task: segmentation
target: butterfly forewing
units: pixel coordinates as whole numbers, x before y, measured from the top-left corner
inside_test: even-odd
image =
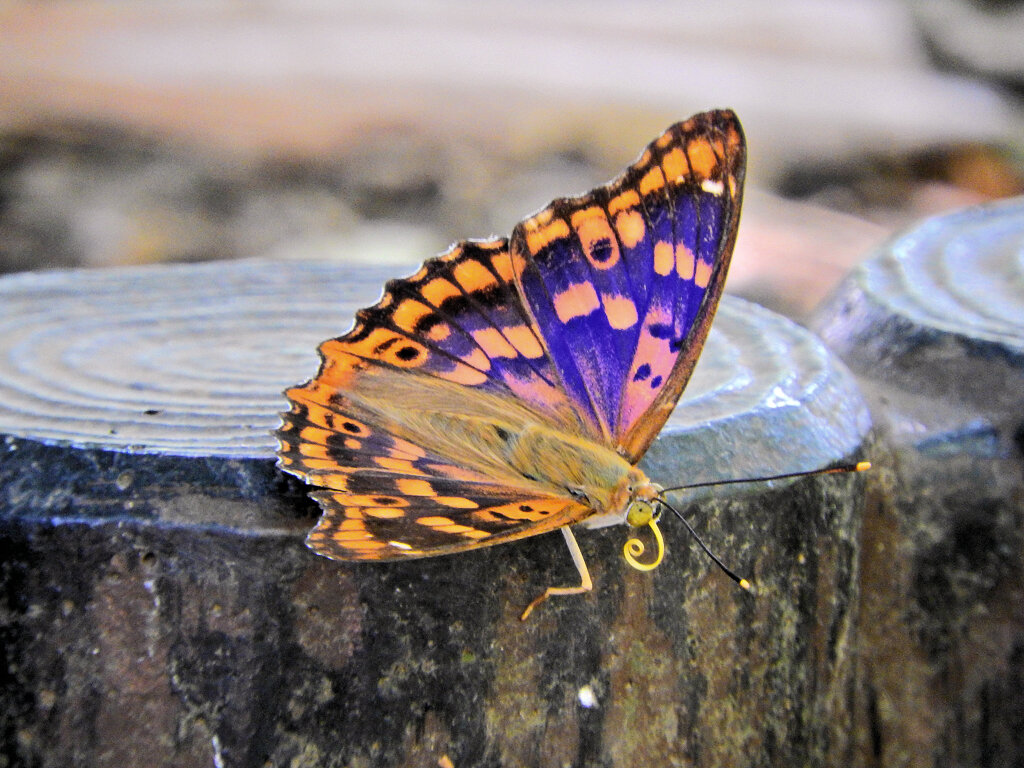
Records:
[[[460,243],[444,256],[428,261],[413,277],[389,282],[379,303],[358,313],[353,330],[320,346],[321,370],[310,382],[287,391],[291,406],[278,433],[280,467],[328,490],[314,494],[325,513],[308,542],[319,553],[339,559],[394,559],[457,551],[504,541],[576,522],[590,512],[560,491],[515,474],[501,457],[502,440],[485,423],[498,414],[511,432],[536,422],[570,434],[594,435],[562,388],[515,288],[505,240]],[[485,424],[481,433],[455,431],[467,425]],[[407,503],[382,504],[372,499],[403,498]],[[451,425],[452,415],[464,418]]]
[[[622,475],[623,456],[635,464],[661,427],[692,371],[722,288],[738,220],[744,157],[742,133],[731,111],[707,113],[668,129],[619,179],[580,198],[561,199],[516,227],[510,240],[466,241],[427,263],[412,277],[389,282],[379,303],[358,313],[352,331],[320,345],[321,367],[315,379],[287,391],[291,405],[278,432],[280,467],[323,489],[312,494],[325,512],[307,542],[317,552],[337,559],[376,560],[426,556],[486,546],[570,525],[602,510],[584,503],[560,474],[597,477],[595,497],[609,498],[605,484]],[[539,430],[546,448],[511,460],[515,437]]]
[[[745,154],[740,126],[730,111],[707,113],[672,127],[647,148],[636,163],[614,182],[579,198],[561,199],[516,227],[509,244],[523,296],[567,390],[574,399],[586,401],[595,411],[604,439],[634,463],[642,455],[670,413],[692,371],[722,289],[738,222]]]

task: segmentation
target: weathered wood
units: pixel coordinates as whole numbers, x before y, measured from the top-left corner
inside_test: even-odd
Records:
[[[833,298],[819,309],[813,326],[860,378],[889,459],[876,461],[877,504],[869,506],[865,521],[862,596],[862,709],[858,716],[863,764],[893,766],[1021,766],[1024,756],[1024,471],[1024,198],[933,219],[896,239],[850,276]]]
[[[850,753],[859,525],[859,480],[849,476],[725,490],[681,500],[693,524],[729,563],[758,586],[754,597],[726,580],[671,521],[664,521],[670,552],[654,574],[637,574],[620,557],[625,531],[608,528],[579,536],[597,585],[593,595],[552,600],[521,624],[518,612],[545,587],[575,577],[558,535],[461,555],[396,564],[340,564],[312,555],[301,542],[316,512],[303,487],[274,470],[270,434],[285,403],[279,391],[316,371],[315,344],[346,329],[356,308],[373,302],[385,274],[328,262],[254,262],[27,275],[0,280],[0,548],[0,621],[9,676],[0,694],[3,751],[11,764],[63,765],[435,765],[446,754],[455,765],[691,765],[845,764]],[[643,465],[655,480],[670,484],[819,467],[860,451],[870,421],[852,378],[811,334],[763,309],[726,297],[688,393]]]

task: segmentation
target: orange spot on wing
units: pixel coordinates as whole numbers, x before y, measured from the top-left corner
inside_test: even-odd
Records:
[[[614,215],[618,213],[635,207],[639,205],[639,196],[635,190],[630,189],[618,195],[610,200],[608,204],[608,211],[610,215]]]
[[[654,245],[654,269],[657,275],[665,276],[671,273],[675,262],[672,246],[668,242],[660,241]]]
[[[363,510],[365,514],[371,517],[382,519],[396,519],[404,517],[405,513],[401,509],[393,507],[370,507]]]
[[[334,498],[341,503],[355,507],[376,507],[387,506],[392,509],[403,506],[409,506],[408,500],[401,497],[388,494],[373,495],[361,494],[334,494]],[[362,511],[369,513],[368,508]]]
[[[474,509],[479,507],[479,504],[469,499],[453,496],[437,496],[434,500],[439,504],[452,508],[465,509]]]
[[[457,286],[451,282],[443,278],[435,278],[422,286],[421,293],[426,300],[435,307],[439,306],[445,299],[461,295],[461,292]]]
[[[676,247],[675,251],[676,261],[676,270],[679,277],[685,280],[690,280],[694,278],[695,263],[695,259],[693,254],[685,244],[680,243]]]
[[[639,185],[641,194],[646,195],[655,190],[663,188],[665,183],[665,177],[659,167],[654,167],[641,178]]]
[[[682,178],[688,176],[690,172],[690,168],[687,162],[686,156],[680,148],[676,147],[669,152],[663,157],[662,162],[666,179],[676,182]]]
[[[742,144],[739,131],[732,124],[729,128],[726,138],[730,149],[736,149]]]
[[[453,270],[453,275],[456,281],[468,292],[483,290],[498,284],[495,276],[479,262],[474,260],[467,260],[456,265]]]
[[[424,516],[415,520],[418,524],[430,527],[437,527],[455,525],[454,521],[449,518],[440,516]]]
[[[553,303],[558,317],[563,323],[576,318],[589,315],[599,307],[600,303],[596,291],[591,283],[578,283],[571,286],[564,291],[553,296]]]
[[[318,427],[310,426],[306,426],[301,429],[299,433],[299,439],[305,442],[325,445],[328,438],[335,434],[334,431]]]
[[[687,155],[695,175],[701,178],[708,178],[713,172],[718,163],[718,159],[713,149],[707,140],[703,138],[698,138],[690,141],[687,145]]]
[[[392,317],[393,322],[399,327],[408,331],[412,330],[420,319],[434,311],[431,308],[419,302],[409,299],[404,299],[394,309]]]
[[[488,535],[484,532],[465,525],[457,524],[442,526],[436,526],[435,530],[445,533],[465,536],[469,538],[481,538],[480,534],[484,537]]]
[[[366,528],[362,520],[362,515],[360,510],[358,516],[348,516],[354,510],[346,509],[347,518],[338,525],[336,530],[340,532],[346,531],[349,532],[365,532]],[[343,503],[346,497],[341,494],[335,494],[333,498],[339,503]]]
[[[426,451],[421,447],[405,440],[398,438],[394,438],[394,448],[399,451],[413,458],[419,458],[426,455]]]
[[[421,266],[414,274],[406,279],[411,283],[419,283],[423,281],[429,272],[425,266]]]
[[[620,255],[617,241],[604,211],[600,207],[592,206],[572,214],[571,220],[589,262],[597,269],[610,269],[619,263]],[[596,258],[594,254],[599,247],[603,249],[607,248],[607,257],[603,260]]]
[[[446,323],[441,322],[433,325],[426,334],[426,337],[432,341],[439,342],[443,341],[451,335],[451,327]]]
[[[492,327],[478,330],[472,333],[473,339],[490,358],[514,358],[518,356],[517,352],[501,332],[497,329]]]
[[[368,540],[372,539],[372,535],[366,529],[347,531],[337,531],[330,536],[334,541],[347,544],[363,540]]]
[[[646,227],[643,216],[638,210],[630,210],[616,215],[615,223],[616,229],[624,245],[628,248],[632,248],[642,241],[645,235]]]
[[[464,526],[465,530],[459,532],[460,534],[469,538],[478,539],[487,538],[490,534],[485,531]]]
[[[507,283],[513,281],[514,275],[511,258],[506,249],[496,253],[491,260],[492,267],[502,280]]]
[[[629,297],[603,294],[602,301],[607,318],[611,327],[620,330],[632,327],[638,322],[638,315],[635,303]]]
[[[316,474],[316,483],[321,486],[334,490],[345,491],[348,487],[348,475],[340,473],[333,473],[329,474]]]
[[[304,457],[314,459],[319,459],[325,461],[332,461],[328,455],[325,445],[303,442],[298,445],[298,452]]]
[[[475,386],[484,383],[489,379],[487,374],[469,365],[460,364],[451,370],[436,374],[439,377],[454,383],[470,386]],[[479,353],[482,358],[482,353]]]
[[[401,494],[409,496],[418,496],[431,497],[437,495],[429,481],[406,478],[399,478],[395,480],[395,487]]]
[[[525,222],[526,239],[528,247],[532,253],[537,253],[555,240],[567,237],[570,233],[569,226],[563,219],[556,219],[547,224],[542,224],[539,220],[543,217],[539,215]]]
[[[475,349],[471,352],[462,356],[462,360],[467,364],[483,371],[489,370],[491,366],[489,358],[485,352],[480,349]]]
[[[375,457],[374,462],[379,466],[390,471],[399,472],[404,474],[419,475],[427,474],[414,466],[413,462],[405,460],[388,457]]]
[[[504,335],[519,352],[523,356],[530,359],[542,358],[544,351],[532,330],[524,325],[517,325],[504,328]]]
[[[712,265],[699,259],[696,264],[696,270],[694,278],[695,283],[702,288],[706,288],[709,283],[712,272]]]
[[[380,550],[388,546],[385,542],[368,539],[369,540],[349,542],[345,547],[357,553],[371,552]]]

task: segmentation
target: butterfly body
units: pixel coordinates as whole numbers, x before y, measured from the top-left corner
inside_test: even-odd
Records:
[[[659,490],[636,465],[676,404],[697,360],[722,290],[738,222],[745,158],[742,133],[734,114],[725,110],[699,115],[669,128],[616,180],[579,197],[559,199],[516,227],[509,239],[461,242],[408,278],[389,282],[379,303],[358,313],[353,330],[320,346],[322,363],[317,377],[286,392],[292,404],[278,433],[280,467],[321,488],[312,494],[325,512],[306,542],[318,553],[341,560],[392,560],[468,550],[560,529],[569,541],[568,525],[645,520]],[[578,547],[573,555],[583,574]]]

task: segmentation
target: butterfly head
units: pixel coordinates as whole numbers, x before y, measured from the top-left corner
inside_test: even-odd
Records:
[[[624,557],[631,566],[639,570],[651,570],[659,565],[664,554],[664,542],[657,524],[662,512],[661,495],[662,487],[650,481],[643,472],[634,466],[616,485],[612,493],[610,509],[619,522],[624,522],[632,528],[649,527],[656,540],[657,550],[654,561],[645,563],[637,559],[644,553],[645,547],[642,541],[634,536],[628,539],[624,547]]]
[[[650,482],[645,479],[643,483],[629,488],[630,494],[629,500],[626,510],[626,523],[630,526],[636,528],[647,526],[652,522],[656,522],[660,519],[662,510],[660,500],[661,486]]]
[[[659,501],[662,487],[650,481],[641,469],[632,467],[615,485],[612,491],[608,511],[616,515],[619,522],[624,522],[632,527],[646,527],[652,520],[657,521],[660,517],[661,511]]]

